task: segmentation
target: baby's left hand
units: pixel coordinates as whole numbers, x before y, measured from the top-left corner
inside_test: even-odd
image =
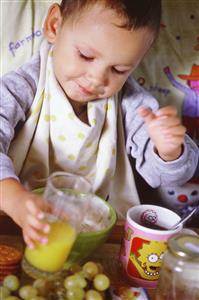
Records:
[[[155,113],[148,108],[142,107],[139,111],[139,115],[143,118],[148,130],[149,135],[155,147],[158,154],[163,160],[167,161],[171,161],[177,159],[181,154],[183,150],[184,136],[185,136],[186,128],[181,124],[180,120],[177,116],[177,111],[175,107],[171,106],[167,106],[162,108],[155,112]]]

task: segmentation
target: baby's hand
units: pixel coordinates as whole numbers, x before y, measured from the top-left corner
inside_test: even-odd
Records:
[[[50,228],[49,224],[44,221],[44,211],[48,210],[47,209],[47,206],[44,207],[42,199],[37,195],[30,192],[22,192],[21,196],[21,200],[19,206],[20,217],[18,222],[17,222],[22,228],[23,236],[26,243],[30,248],[34,248],[34,242],[37,241],[44,244],[48,242],[48,240],[46,234],[49,232]]]
[[[0,187],[1,191],[0,196],[0,208],[8,215],[22,228],[24,239],[26,243],[30,248],[34,247],[34,242],[37,241],[43,243],[47,242],[47,238],[46,233],[50,230],[50,226],[43,220],[45,212],[49,212],[50,208],[44,200],[38,195],[28,191],[15,179],[11,178],[7,178],[0,181]]]
[[[158,110],[156,113],[152,112],[149,108],[143,107],[139,110],[139,114],[144,120],[148,130],[149,135],[155,147],[158,154],[163,160],[167,161],[171,161],[177,159],[181,154],[183,150],[184,135],[186,131],[185,127],[181,125],[180,119],[177,116],[177,112],[176,108],[171,106],[167,106]]]

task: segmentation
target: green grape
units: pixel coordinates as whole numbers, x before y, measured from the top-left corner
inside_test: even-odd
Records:
[[[1,286],[0,287],[0,295],[2,298],[2,300],[3,300],[10,295],[11,292],[10,291],[7,287]]]
[[[20,282],[17,276],[13,275],[8,275],[4,278],[3,282],[3,286],[8,288],[11,291],[15,291],[19,288],[20,284]]]
[[[6,300],[20,300],[20,298],[15,296],[9,296],[4,299]]]
[[[66,277],[64,281],[64,283],[63,283],[65,288],[68,289],[78,286],[77,281],[77,277],[75,275],[71,275],[67,277]]]
[[[82,274],[76,273],[78,274],[75,274],[78,287],[83,288],[85,288],[87,286],[87,282],[85,278],[84,278]]]
[[[76,276],[77,275],[82,277],[80,278],[85,278],[85,274],[84,274],[83,270],[80,271],[75,273],[74,275]]]
[[[32,286],[30,285],[26,285],[22,287],[19,290],[19,295],[22,299],[27,300],[29,300],[34,297],[37,296],[38,292],[38,290]]]
[[[90,279],[90,280],[96,276],[99,272],[97,264],[94,262],[90,261],[84,264],[82,269],[84,274],[85,278]]]
[[[87,286],[87,282],[85,278],[79,276],[78,282],[78,286],[83,289]]]
[[[102,264],[100,263],[95,263],[97,264],[99,273],[103,273],[104,272],[104,268]]]
[[[43,278],[39,278],[37,279],[33,282],[32,286],[38,290],[38,294],[42,296],[44,296],[46,293],[49,287],[50,283],[50,282]]]
[[[85,291],[82,288],[78,287],[75,287],[68,289],[66,293],[66,296],[68,300],[83,300],[85,295]]]
[[[47,280],[43,278],[39,278],[37,279],[33,282],[32,286],[37,289],[44,288],[46,286]]]
[[[97,289],[99,291],[104,291],[109,288],[110,284],[110,281],[108,277],[104,274],[99,274],[97,275],[96,275],[94,279],[93,284],[96,290]]]
[[[92,290],[89,290],[87,291],[85,296],[85,300],[103,300],[103,298],[101,294],[97,291],[90,289]]]

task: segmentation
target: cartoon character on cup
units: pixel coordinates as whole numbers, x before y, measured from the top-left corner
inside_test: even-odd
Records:
[[[163,256],[167,246],[165,241],[157,241],[153,240],[151,241],[143,239],[139,237],[135,237],[134,239],[133,237],[131,244],[131,248],[127,269],[128,274],[132,277],[150,280],[151,281],[157,280],[159,277],[159,272],[162,261]]]

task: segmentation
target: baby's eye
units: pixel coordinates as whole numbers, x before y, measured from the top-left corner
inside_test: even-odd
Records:
[[[79,57],[85,60],[90,61],[94,59],[94,58],[86,55],[79,51],[78,50]]]
[[[152,254],[148,256],[148,261],[152,263],[154,263],[158,261],[158,256],[156,254]]]
[[[112,71],[117,74],[122,75],[126,74],[128,72],[126,70],[124,71],[119,70],[113,67],[112,66]]]

